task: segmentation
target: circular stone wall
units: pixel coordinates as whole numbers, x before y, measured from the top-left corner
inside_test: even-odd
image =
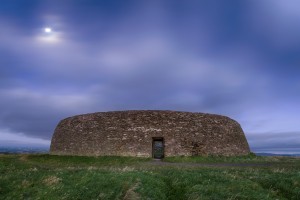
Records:
[[[50,153],[56,155],[86,155],[90,156],[107,155],[153,157],[153,151],[154,141],[158,139],[163,142],[163,152],[164,156],[176,156],[183,155],[187,156],[196,155],[245,155],[250,153],[249,147],[241,126],[235,121],[227,117],[218,115],[200,113],[165,111],[118,111],[114,112],[102,112],[80,115],[64,119],[60,122],[56,128],[51,142]]]

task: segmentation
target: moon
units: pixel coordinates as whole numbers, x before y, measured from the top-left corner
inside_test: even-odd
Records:
[[[44,30],[45,33],[51,33],[52,31],[52,29],[48,27],[47,26]]]
[[[51,26],[43,26],[45,27],[41,27],[39,33],[36,37],[38,40],[45,43],[54,44],[61,42],[61,34],[63,34],[55,29],[52,29]]]

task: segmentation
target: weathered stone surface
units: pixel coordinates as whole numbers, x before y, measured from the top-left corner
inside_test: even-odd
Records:
[[[184,155],[188,156],[195,155],[244,155],[250,153],[248,144],[242,129],[237,122],[227,117],[218,115],[199,113],[168,111],[117,111],[113,112],[102,112],[80,115],[64,119],[60,122],[56,128],[51,142],[50,153],[57,155],[86,155],[90,156],[97,155],[139,156],[148,157],[152,157],[152,143],[154,137],[160,137],[164,139],[164,152],[165,156],[173,156]]]

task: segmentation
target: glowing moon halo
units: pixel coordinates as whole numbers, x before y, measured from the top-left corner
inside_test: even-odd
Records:
[[[51,33],[52,31],[52,29],[48,27],[47,26],[44,30],[45,33]]]
[[[41,27],[40,32],[36,37],[40,42],[51,44],[56,44],[62,41],[61,38],[61,36],[62,34],[56,30],[51,28],[50,26],[43,26],[45,27]]]

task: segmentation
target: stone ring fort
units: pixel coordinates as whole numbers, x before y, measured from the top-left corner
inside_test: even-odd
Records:
[[[216,155],[224,155],[228,156],[239,155],[245,155],[250,153],[249,147],[243,131],[239,123],[225,116],[212,114],[170,111],[144,111],[124,111],[102,112],[80,115],[64,119],[57,125],[51,142],[50,153],[54,155],[69,155],[102,156],[110,155],[119,156],[135,156],[161,158],[169,156]]]

